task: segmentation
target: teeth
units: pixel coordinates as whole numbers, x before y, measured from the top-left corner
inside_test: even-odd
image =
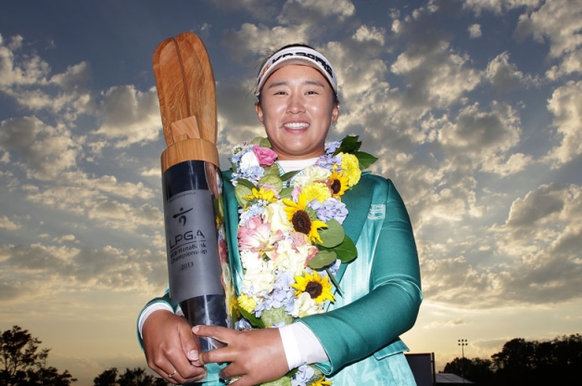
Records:
[[[303,123],[296,122],[292,123],[287,123],[283,126],[290,129],[301,129],[306,128],[310,125],[307,123]]]

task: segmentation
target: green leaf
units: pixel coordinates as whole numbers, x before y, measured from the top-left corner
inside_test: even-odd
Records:
[[[269,185],[273,186],[276,190],[277,191],[281,191],[281,190],[283,186],[282,182],[278,175],[273,175],[269,174],[264,176],[259,180],[259,184]]]
[[[251,188],[250,188],[244,184],[238,184],[235,188],[235,196],[239,205],[243,208],[247,206],[248,201],[244,197],[252,193],[252,192]]]
[[[286,173],[281,176],[281,179],[284,181],[286,181],[294,177],[299,171],[293,171]]]
[[[352,154],[358,151],[360,147],[362,142],[358,140],[360,138],[357,136],[350,136],[348,135],[342,140],[341,144],[338,149],[334,152],[334,156],[335,155],[341,152],[345,153],[349,153]]]
[[[358,160],[360,169],[363,170],[367,168],[377,161],[378,158],[368,153],[364,152],[355,152],[354,155]]]
[[[318,231],[321,238],[322,242],[318,244],[326,248],[333,248],[343,242],[345,235],[345,233],[341,225],[337,221],[332,219],[326,223],[329,226],[326,228],[320,228]]]
[[[239,305],[237,305],[237,308],[243,317],[248,320],[253,327],[258,328],[265,328],[265,324],[259,319],[257,318],[252,314],[248,312],[243,308]]]
[[[288,376],[284,376],[280,378],[275,380],[262,383],[258,386],[291,386],[292,384],[291,380]]]
[[[343,296],[343,292],[342,291],[336,277],[332,274],[329,268],[326,268],[326,271],[332,283],[336,288],[340,296]]]
[[[335,261],[337,257],[336,253],[332,250],[328,249],[323,249],[318,252],[312,259],[308,261],[307,265],[313,269],[320,269],[329,265]]]
[[[309,365],[314,371],[314,373],[309,382],[316,382],[316,381],[321,379],[324,375],[318,368],[313,365]]]
[[[248,143],[251,145],[257,145],[263,147],[270,147],[270,143],[267,138],[263,137],[255,137]],[[262,144],[266,142],[263,141],[267,141],[266,143],[268,143],[268,146],[265,146]]]
[[[265,167],[264,170],[264,176],[271,175],[273,175],[277,177],[277,178],[281,178],[279,176],[279,169],[277,165],[270,165],[272,166]]]
[[[339,260],[343,263],[347,263],[353,260],[357,257],[357,249],[353,241],[350,237],[346,235],[343,242],[339,245],[333,249],[336,253]]]
[[[293,317],[287,313],[284,307],[280,307],[278,308],[273,308],[264,310],[261,315],[261,320],[264,324],[266,328],[272,327],[275,323],[284,323],[285,325],[293,323]]]
[[[317,216],[317,212],[313,209],[310,207],[306,207],[304,211],[305,211],[311,220],[313,221],[318,219]],[[324,229],[326,228],[322,228],[320,229]]]
[[[263,137],[259,137],[260,139],[259,143],[257,144],[262,147],[269,148],[271,149],[272,147],[271,143],[268,138]]]
[[[237,188],[239,184],[245,186],[251,190],[254,188],[258,189],[256,185],[254,185],[250,180],[240,178],[236,180],[237,182]]]
[[[281,199],[290,199],[292,198],[292,194],[293,188],[289,187],[285,188],[284,188],[280,191],[280,195],[279,193]]]

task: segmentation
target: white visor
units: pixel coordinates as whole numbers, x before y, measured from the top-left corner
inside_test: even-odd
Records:
[[[337,93],[337,79],[335,71],[328,60],[322,54],[311,48],[299,46],[292,46],[277,52],[270,57],[261,69],[257,81],[256,95],[258,96],[265,82],[274,71],[291,61],[310,66],[320,71],[326,78],[329,82],[334,92]]]

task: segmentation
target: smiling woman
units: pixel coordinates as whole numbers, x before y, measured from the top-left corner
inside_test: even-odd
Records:
[[[351,135],[340,142],[326,142],[329,127],[338,120],[337,76],[329,61],[313,48],[292,44],[273,54],[261,69],[257,82],[256,118],[263,124],[267,136],[235,146],[231,155],[232,170],[224,172],[229,261],[235,292],[226,300],[235,311],[235,330],[217,326],[189,326],[179,308],[173,310],[169,293],[149,303],[140,314],[138,325],[149,366],[172,383],[199,382],[208,385],[231,383],[238,386],[268,385],[363,385],[415,385],[414,379],[402,352],[408,349],[398,337],[414,325],[422,297],[417,252],[408,214],[399,195],[391,181],[362,171],[377,159],[359,150],[361,142]],[[225,343],[225,347],[201,352],[197,337],[212,337]]]

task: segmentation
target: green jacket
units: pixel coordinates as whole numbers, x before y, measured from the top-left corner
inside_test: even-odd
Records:
[[[369,173],[363,173],[360,182],[343,196],[342,200],[347,206],[349,214],[343,225],[347,235],[356,243],[358,257],[349,264],[342,264],[338,274],[342,295],[336,294],[336,301],[329,306],[328,312],[302,318],[298,322],[306,324],[319,339],[329,358],[327,362],[316,364],[333,382],[333,386],[370,385],[415,385],[414,380],[402,353],[409,350],[398,337],[414,325],[422,298],[418,257],[409,217],[403,202],[391,181]],[[237,249],[238,208],[230,178],[230,171],[224,174],[224,192],[230,267],[235,286],[242,281],[242,268]],[[207,385],[220,385],[217,379],[213,381],[210,368]],[[164,301],[160,298],[153,301]]]

